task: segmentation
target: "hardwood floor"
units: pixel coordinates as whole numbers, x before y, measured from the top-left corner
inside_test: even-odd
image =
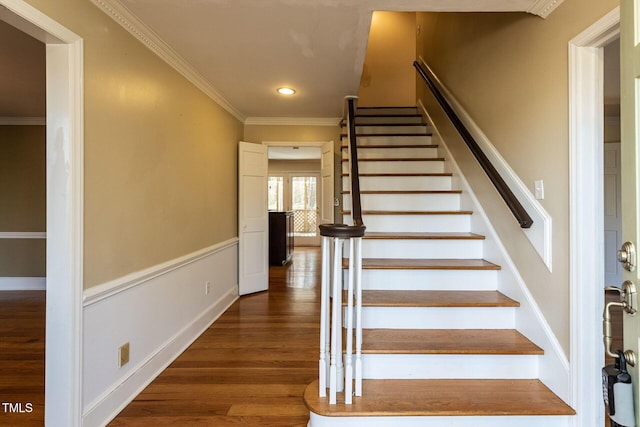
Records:
[[[320,254],[318,248],[295,248],[292,262],[282,267],[270,267],[270,291],[243,297],[238,301],[156,379],[112,422],[109,426],[175,426],[306,426],[309,415],[302,398],[305,386],[317,378],[319,327],[319,273]]]
[[[197,426],[306,426],[308,412],[301,400],[305,386],[316,379],[317,372],[319,273],[319,251],[315,249],[297,248],[292,263],[282,267],[270,267],[270,291],[241,298],[207,331],[121,413],[110,426],[174,425]],[[44,418],[44,366],[45,292],[0,292],[0,394],[3,402],[33,404],[33,412],[10,414],[0,407],[0,425],[21,427],[42,426]],[[621,336],[620,313],[614,313],[614,335]],[[614,343],[614,349],[620,346],[618,338]],[[607,295],[607,301],[618,297]]]
[[[3,404],[0,408],[0,425],[26,427],[44,425],[44,356],[45,334],[45,291],[5,291],[0,293],[0,399]],[[14,413],[5,404],[14,404]],[[29,413],[28,402],[32,409]]]

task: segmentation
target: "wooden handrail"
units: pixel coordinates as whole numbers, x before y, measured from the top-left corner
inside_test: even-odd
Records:
[[[355,115],[355,103],[357,98],[353,97],[346,97],[345,117],[347,125],[347,136],[349,145],[350,167],[351,200],[352,206],[351,213],[353,224],[352,226],[344,224],[323,224],[319,226],[321,235],[329,237],[346,238],[363,237],[365,232],[365,227],[362,217],[357,149]]]
[[[449,119],[457,130],[476,159],[492,183],[507,205],[522,228],[530,228],[533,223],[532,219],[485,154],[439,89],[431,77],[418,61],[414,61],[414,66],[436,99],[447,115]]]

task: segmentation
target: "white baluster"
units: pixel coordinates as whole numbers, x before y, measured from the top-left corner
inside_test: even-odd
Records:
[[[354,289],[354,270],[354,250],[355,252],[353,241],[351,241],[349,245],[349,269],[347,289],[346,337],[345,358],[345,371],[346,375],[345,380],[345,404],[352,404],[353,380],[353,368],[352,364],[353,342],[353,309],[354,297],[353,293]]]
[[[321,242],[322,249],[321,292],[320,327],[320,347],[319,370],[319,397],[326,397],[327,380],[328,372],[328,365],[329,361],[328,352],[329,310],[329,296],[330,290],[329,286],[330,278],[330,267],[331,263],[330,252],[330,238],[323,236]]]
[[[353,267],[355,278],[356,319],[356,350],[355,373],[355,396],[362,396],[362,362],[361,358],[362,346],[362,238],[353,238],[351,243],[355,248],[353,259]]]
[[[336,404],[337,400],[337,392],[343,390],[343,373],[340,368],[342,365],[342,342],[341,337],[342,333],[341,316],[341,312],[342,288],[341,284],[342,262],[342,240],[334,237],[334,249],[332,267],[332,295],[333,299],[332,303],[331,336],[331,354],[330,377],[330,389],[329,404]]]

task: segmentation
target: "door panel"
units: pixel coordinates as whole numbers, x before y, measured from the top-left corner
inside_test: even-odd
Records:
[[[322,147],[321,162],[321,189],[322,195],[320,203],[320,223],[324,224],[334,222],[334,147],[333,141],[325,143]]]
[[[616,250],[622,246],[622,220],[620,192],[621,179],[620,170],[620,143],[606,143],[604,147],[604,180],[603,184],[604,200],[604,224],[605,256],[605,286],[619,286],[622,282],[622,269],[621,264],[616,261]]]
[[[622,240],[632,242],[637,248],[638,244],[638,189],[638,136],[638,115],[639,89],[638,78],[640,74],[640,50],[638,43],[639,28],[638,15],[640,0],[621,0],[621,49],[621,133],[622,219]],[[632,350],[638,356],[638,341],[640,329],[640,315],[623,314],[625,350]],[[634,397],[636,412],[636,425],[640,423],[638,412],[640,405],[638,386],[639,381],[638,366],[630,369],[634,385]],[[632,271],[623,270],[623,280],[630,280],[638,285],[638,268]]]
[[[240,295],[263,291],[268,289],[268,221],[267,198],[267,170],[268,166],[267,147],[262,145],[244,142],[239,142],[238,186],[239,190],[238,200],[239,218],[238,224],[239,240],[239,291]]]

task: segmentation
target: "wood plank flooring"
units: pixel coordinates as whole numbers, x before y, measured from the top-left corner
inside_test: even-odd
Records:
[[[295,248],[292,262],[282,267],[270,266],[270,291],[242,297],[108,425],[117,426],[306,426],[310,414],[302,400],[305,386],[317,378],[319,327],[319,288],[320,254],[317,248]]]
[[[5,410],[3,405],[0,409],[0,425],[21,427],[42,426],[44,422],[44,357],[45,335],[45,291],[5,291],[0,293],[0,392],[1,402],[14,404],[18,403],[22,404],[23,411],[26,411],[26,404],[31,402],[32,412],[14,413]]]
[[[318,310],[319,254],[316,249],[296,248],[293,264],[270,268],[270,292],[242,298],[113,421],[110,426],[176,425],[201,426],[305,426],[309,415],[301,399],[305,385],[315,380],[317,372]],[[44,418],[44,368],[45,292],[0,292],[0,393],[3,401],[34,404],[32,413],[10,414],[0,409],[0,425],[20,427],[42,426]],[[621,317],[618,312],[613,315],[615,336],[621,336]],[[617,299],[617,295],[607,295],[607,301]],[[620,338],[615,338],[614,348],[619,347]]]

